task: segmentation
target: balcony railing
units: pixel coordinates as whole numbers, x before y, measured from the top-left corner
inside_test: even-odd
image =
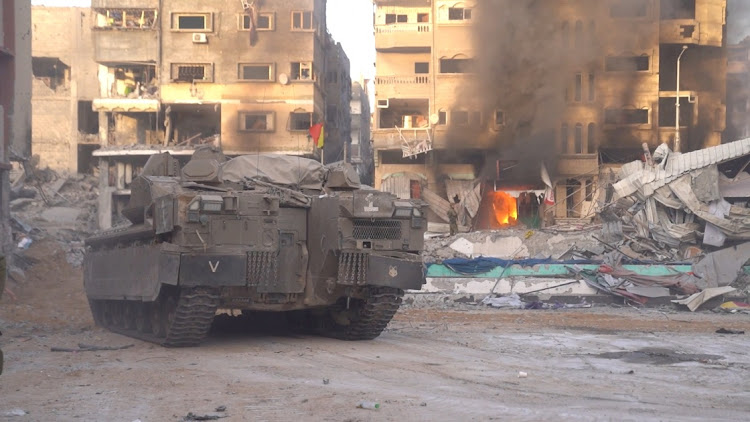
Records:
[[[402,23],[398,24],[379,25],[375,26],[375,30],[376,34],[404,33],[429,33],[432,29],[432,25],[428,23],[421,23],[407,24]]]
[[[429,84],[432,78],[428,75],[394,75],[392,76],[376,76],[375,81],[376,85],[412,85],[416,84],[420,85],[425,84]]]

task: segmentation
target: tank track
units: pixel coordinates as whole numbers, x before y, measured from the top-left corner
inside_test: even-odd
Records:
[[[389,323],[399,308],[404,294],[403,290],[385,287],[370,288],[367,297],[363,299],[349,299],[349,309],[347,309],[347,299],[343,298],[329,309],[328,315],[324,316],[325,320],[318,332],[322,335],[344,340],[370,340],[378,337]]]
[[[182,289],[174,293],[161,295],[157,301],[148,303],[130,300],[89,300],[95,322],[99,325],[111,331],[131,337],[169,347],[184,347],[197,346],[207,337],[219,303],[219,294],[213,290],[201,288]]]

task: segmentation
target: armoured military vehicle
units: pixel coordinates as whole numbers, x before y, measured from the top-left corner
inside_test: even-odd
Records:
[[[416,200],[401,200],[390,194],[360,186],[357,175],[348,164],[326,166],[309,159],[279,155],[247,155],[228,160],[215,150],[198,150],[183,168],[168,152],[151,157],[131,186],[131,199],[121,213],[133,224],[94,235],[86,240],[84,284],[95,322],[113,331],[168,346],[194,346],[206,337],[218,309],[284,312],[295,324],[323,335],[350,340],[373,339],[382,332],[399,307],[404,289],[419,289],[425,281],[420,253],[426,228],[425,204]]]

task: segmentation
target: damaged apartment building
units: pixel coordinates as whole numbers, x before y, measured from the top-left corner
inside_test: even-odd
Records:
[[[98,97],[98,86],[96,82],[97,66],[92,57],[91,13],[89,8],[70,8],[33,6],[31,11],[32,33],[32,115],[34,123],[32,127],[32,142],[34,154],[38,156],[42,167],[48,167],[57,171],[90,173],[97,163],[92,156],[93,151],[99,148],[98,139],[98,114],[92,110],[92,100]]]
[[[497,228],[520,221],[534,225],[593,217],[596,199],[603,196],[604,174],[643,154],[643,142],[653,148],[662,143],[684,152],[720,144],[726,121],[727,53],[725,39],[726,0],[563,0],[551,2],[520,0],[459,1],[375,0],[376,98],[373,132],[375,163],[375,186],[403,197],[421,197],[431,204],[433,222],[447,222],[448,201],[459,201],[459,224],[467,228]]]
[[[31,153],[31,40],[28,35],[31,30],[31,8],[29,0],[4,0],[0,6],[0,80],[0,255],[8,255],[12,247],[12,240],[10,222],[10,202],[11,196],[10,173],[13,168],[11,162],[29,160]]]
[[[227,0],[200,2],[178,0],[93,0],[90,19],[94,59],[98,67],[94,82],[99,89],[91,107],[98,113],[99,149],[92,154],[99,158],[100,180],[99,226],[107,229],[129,197],[129,184],[151,154],[167,150],[180,159],[186,159],[200,145],[211,145],[221,148],[225,154],[272,153],[307,156],[323,160],[342,160],[350,129],[348,107],[351,90],[348,57],[326,30],[326,0],[247,1]],[[324,125],[323,139],[314,140],[308,129],[319,123]]]

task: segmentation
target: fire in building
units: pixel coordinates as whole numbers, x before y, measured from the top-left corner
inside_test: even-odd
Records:
[[[151,154],[166,150],[183,161],[200,145],[214,145],[230,156],[251,153],[273,153],[304,156],[330,162],[349,159],[351,136],[350,106],[352,83],[349,73],[349,61],[343,49],[326,30],[326,0],[290,0],[282,2],[229,0],[202,2],[181,0],[93,0],[91,8],[34,8],[34,114],[47,124],[35,126],[34,143],[46,165],[54,169],[86,172],[96,167],[100,178],[99,228],[109,228],[130,196],[129,184]],[[321,136],[313,138],[310,128],[319,124]]]
[[[431,204],[431,221],[446,223],[450,201],[459,203],[459,223],[466,229],[496,228],[523,222],[533,227],[546,222],[580,221],[593,218],[596,199],[603,195],[609,169],[642,156],[644,142],[652,149],[662,143],[683,152],[720,144],[726,123],[727,50],[725,36],[726,0],[566,0],[545,2],[521,0],[466,1],[375,0],[376,84],[373,135],[375,154],[375,186],[404,198],[422,198]]]

